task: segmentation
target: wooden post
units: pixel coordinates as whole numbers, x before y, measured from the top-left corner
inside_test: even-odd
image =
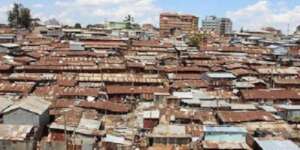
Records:
[[[68,149],[68,142],[67,137],[66,124],[66,113],[65,115],[66,112],[63,113],[64,121],[64,138],[66,146],[66,150]]]

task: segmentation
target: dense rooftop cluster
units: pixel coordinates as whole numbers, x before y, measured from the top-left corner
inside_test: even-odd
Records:
[[[209,36],[198,48],[188,45],[184,36],[160,38],[158,30],[148,25],[138,29],[105,29],[96,27],[80,29],[66,28],[59,26],[37,26],[30,32],[24,30],[5,27],[0,27],[0,149],[40,149],[90,149],[138,149],[158,150],[243,149],[271,150],[280,149],[295,150],[299,149],[300,132],[297,124],[300,120],[300,59],[299,55],[300,47],[295,40],[282,40],[269,31],[246,32],[223,36],[217,38]]]

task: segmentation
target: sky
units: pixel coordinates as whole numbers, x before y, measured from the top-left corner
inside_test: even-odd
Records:
[[[290,31],[291,33],[300,23],[300,0],[0,0],[0,23],[6,23],[7,17],[7,11],[11,8],[13,3],[17,1],[30,8],[34,17],[38,17],[44,21],[50,19],[55,18],[64,24],[72,25],[78,22],[84,25],[91,24],[102,23],[109,20],[121,20],[130,13],[138,23],[151,23],[157,26],[159,22],[159,14],[162,12],[175,12],[187,14],[192,14],[200,18],[199,24],[207,15],[214,15],[220,17],[227,17],[231,18],[233,22],[233,26],[235,30],[246,29],[259,29],[263,27],[270,26],[280,29],[284,32]]]

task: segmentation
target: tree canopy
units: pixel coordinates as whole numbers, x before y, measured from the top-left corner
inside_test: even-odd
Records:
[[[125,17],[124,21],[130,22],[134,22],[134,18],[129,14]]]
[[[189,38],[189,40],[188,44],[191,46],[193,46],[199,48],[201,43],[205,40],[206,36],[206,34],[202,33],[197,33],[193,35]]]
[[[296,116],[292,118],[294,122],[300,123],[300,116]]]
[[[76,23],[74,26],[74,28],[79,29],[83,28],[82,27],[80,23]]]
[[[27,28],[27,29],[31,27],[32,18],[31,17],[31,13],[30,9],[25,7],[21,4],[15,3],[12,9],[13,10],[8,11],[8,21],[10,26],[12,27],[16,27]]]

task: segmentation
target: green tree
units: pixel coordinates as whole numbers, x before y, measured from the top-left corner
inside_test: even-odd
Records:
[[[130,22],[134,22],[134,19],[129,13],[125,18],[124,22],[125,21]]]
[[[206,34],[204,33],[197,33],[193,35],[189,38],[189,40],[188,44],[191,46],[193,46],[199,48],[201,43],[205,40],[206,36]]]
[[[80,23],[77,23],[73,26],[77,29],[81,29],[82,27]]]
[[[244,31],[243,27],[241,27],[240,32],[243,33]]]
[[[296,123],[296,127],[297,129],[299,122],[300,124],[300,116],[296,116],[291,119]]]
[[[20,21],[21,27],[27,28],[31,27],[32,23],[31,25],[32,21],[31,16],[30,9],[26,8],[22,8],[21,10],[20,8],[20,19],[21,17]]]
[[[12,9],[13,10],[8,11],[8,20],[9,24],[11,27],[15,27],[30,28],[31,26],[32,19],[31,18],[31,12],[29,8],[24,8],[22,4],[15,3]]]
[[[85,27],[89,29],[93,27],[94,26],[90,24]]]
[[[133,21],[134,23],[134,19],[130,14],[126,16],[124,20],[124,21],[126,24],[126,29],[131,29],[132,27]]]
[[[15,3],[12,9],[13,10],[8,11],[8,21],[10,26],[16,27],[19,23],[20,18],[19,11],[20,4],[17,4]]]

